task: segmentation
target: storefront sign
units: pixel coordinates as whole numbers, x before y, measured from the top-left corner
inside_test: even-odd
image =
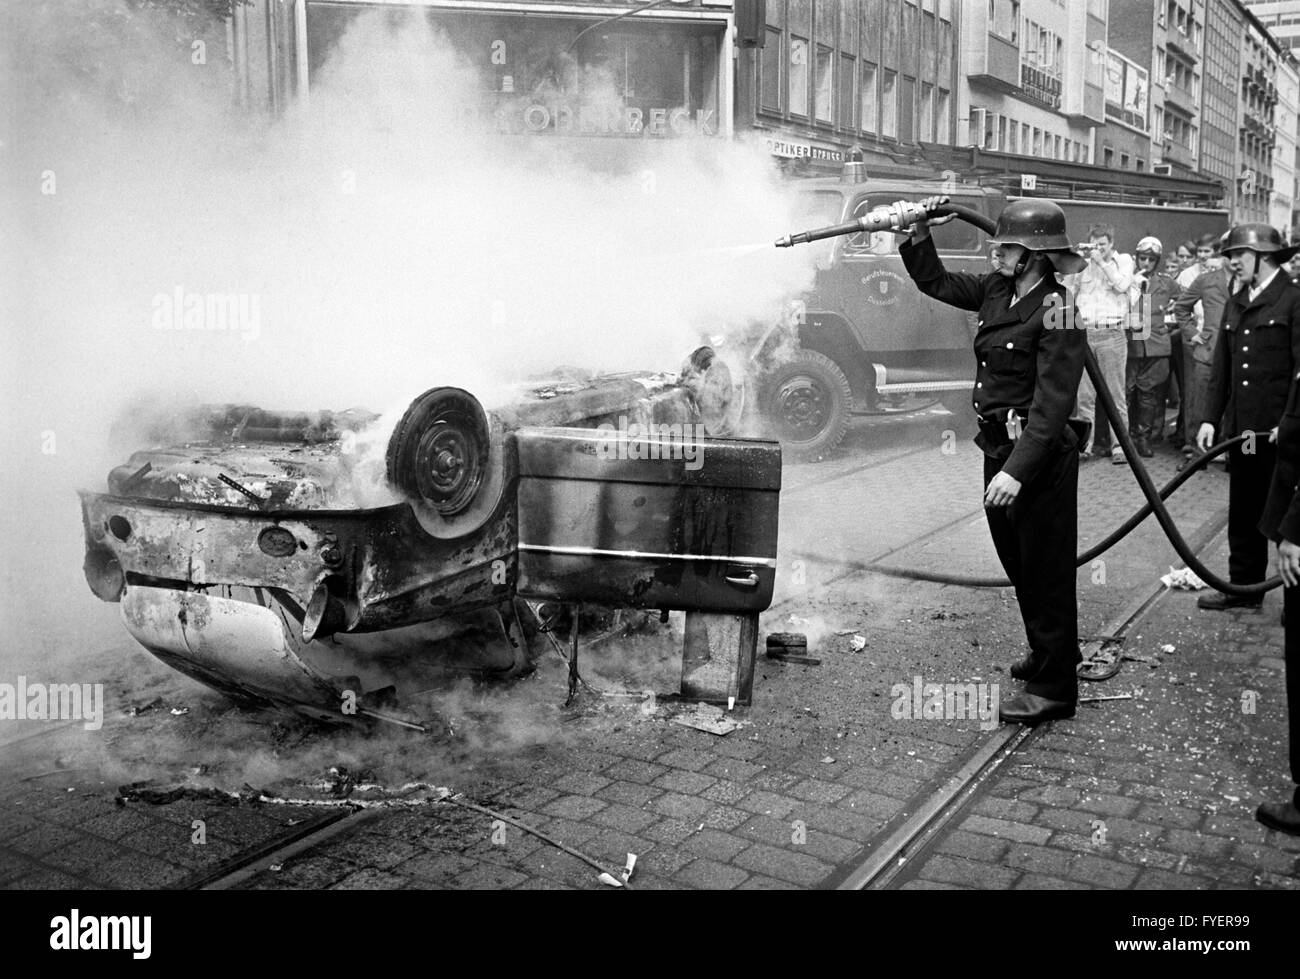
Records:
[[[805,158],[839,163],[843,161],[843,151],[821,147],[798,141],[773,137],[766,137],[765,142],[772,154],[784,158]]]
[[[711,109],[698,109],[693,113],[685,108],[646,108],[618,105],[576,107],[564,102],[534,102],[522,105],[515,101],[499,107],[497,111],[498,127],[504,131],[536,133],[549,132],[582,135],[622,135],[660,137],[689,136],[693,135],[716,136],[715,112]]]

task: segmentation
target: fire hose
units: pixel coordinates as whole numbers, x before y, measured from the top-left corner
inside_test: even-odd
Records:
[[[1099,408],[1108,419],[1147,502],[1110,535],[1077,557],[1077,566],[1086,565],[1124,538],[1153,513],[1169,541],[1186,566],[1210,586],[1226,594],[1238,596],[1258,596],[1281,585],[1282,579],[1277,575],[1261,583],[1242,585],[1225,580],[1211,571],[1200,561],[1178,529],[1163,501],[1195,473],[1206,467],[1209,461],[1251,436],[1242,435],[1220,442],[1192,460],[1174,479],[1158,490],[1139,456],[1125,427],[1115,423],[1119,412],[1090,345],[1084,349],[1085,368],[1096,392]],[[899,201],[842,224],[786,236],[777,240],[776,247],[785,247],[841,235],[899,229],[929,217],[940,217],[952,214],[991,235],[996,231],[996,224],[982,213],[963,206],[946,202],[930,211],[918,203]],[[1008,579],[952,575],[871,564],[864,567],[892,576],[975,587],[1003,587],[1013,584]]]

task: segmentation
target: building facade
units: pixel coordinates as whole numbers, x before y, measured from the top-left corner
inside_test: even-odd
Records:
[[[921,163],[924,144],[952,145],[956,134],[956,103],[959,66],[957,3],[947,0],[766,0],[764,34],[758,47],[742,42],[737,57],[737,126],[758,132],[775,155],[798,173],[837,170],[851,149],[859,149],[867,165],[883,173]]]
[[[1103,58],[1107,27],[1107,6],[1104,0],[1070,3],[1057,0],[967,0],[962,3],[961,52],[964,69],[959,101],[959,142],[988,151],[1084,164],[1093,163],[1094,128],[1104,122],[1104,81]]]
[[[364,3],[344,0],[257,0],[236,9],[231,28],[245,102],[276,110],[292,99],[310,100],[312,88],[329,57],[358,18],[379,13],[396,30],[409,23],[442,32],[474,80],[470,103],[459,107],[466,115],[504,135],[577,138],[631,146],[686,137],[726,138],[734,134],[733,5],[729,0],[683,0],[629,14],[626,4],[585,0],[368,0]]]
[[[1235,184],[1234,216],[1237,220],[1266,222],[1270,220],[1272,194],[1276,183],[1273,166],[1274,150],[1277,144],[1277,78],[1278,64],[1283,50],[1256,18],[1246,11],[1246,28],[1240,39],[1241,55],[1238,94],[1239,104],[1238,161],[1240,168]]]

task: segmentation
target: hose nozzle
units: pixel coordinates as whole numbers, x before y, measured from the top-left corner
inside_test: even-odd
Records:
[[[849,222],[785,236],[776,240],[775,246],[781,248],[831,237],[867,232],[902,229],[928,217],[930,213],[918,203],[906,201],[898,201],[891,204],[878,207],[866,214]]]

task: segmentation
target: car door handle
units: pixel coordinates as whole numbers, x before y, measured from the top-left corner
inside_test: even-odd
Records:
[[[756,571],[752,570],[744,571],[740,569],[733,569],[726,575],[725,579],[728,583],[745,588],[756,588],[759,582],[759,577]]]

